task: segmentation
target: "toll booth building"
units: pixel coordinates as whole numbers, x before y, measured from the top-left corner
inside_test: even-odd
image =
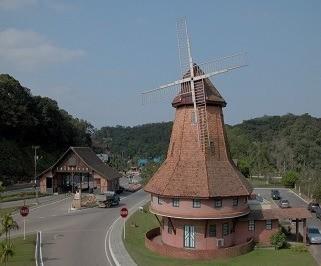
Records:
[[[118,171],[107,165],[101,161],[91,148],[87,147],[70,147],[58,160],[57,162],[38,176],[40,188],[40,192],[45,193],[60,193],[73,192],[78,189],[92,193],[103,193],[109,191],[116,191],[119,187],[119,179],[121,175]]]

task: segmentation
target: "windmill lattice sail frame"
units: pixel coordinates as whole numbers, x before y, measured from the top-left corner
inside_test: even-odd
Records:
[[[156,99],[166,99],[169,95],[173,96],[191,94],[192,98],[196,124],[198,128],[198,140],[203,151],[206,151],[210,146],[210,142],[208,130],[208,124],[206,106],[206,97],[204,80],[219,74],[223,74],[236,69],[246,66],[246,53],[241,53],[235,54],[197,65],[193,61],[191,53],[191,45],[186,21],[185,17],[177,20],[177,33],[179,57],[182,79],[163,85],[155,89],[147,91],[141,93],[143,104],[149,103]]]

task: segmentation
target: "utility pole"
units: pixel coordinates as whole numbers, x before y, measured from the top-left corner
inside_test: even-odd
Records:
[[[35,186],[36,196],[36,200],[37,204],[39,204],[38,199],[38,189],[37,174],[37,149],[41,148],[39,147],[41,146],[32,146],[32,147],[34,150],[34,180]]]

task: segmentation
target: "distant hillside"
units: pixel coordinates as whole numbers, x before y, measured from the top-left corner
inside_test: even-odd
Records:
[[[62,152],[71,145],[91,145],[91,139],[89,130],[93,128],[88,122],[74,118],[65,111],[59,108],[56,101],[46,97],[33,96],[28,88],[22,87],[19,82],[12,77],[6,74],[0,74],[0,181],[10,182],[10,180],[29,179],[34,175],[34,166],[32,145],[40,145],[39,154],[41,158],[38,162],[38,172],[49,166],[57,157]]]
[[[241,166],[250,168],[252,174],[260,174],[279,173],[285,170],[294,169],[299,171],[308,168],[321,169],[321,119],[312,117],[307,114],[299,116],[289,114],[282,116],[266,116],[245,121],[240,124],[232,126],[226,125],[227,131],[232,157],[238,159]],[[93,143],[98,151],[108,150],[122,158],[153,158],[161,155],[166,156],[172,124],[172,122],[160,123],[148,124],[132,127],[104,127],[96,132],[93,137]]]
[[[21,86],[19,82],[9,75],[0,74],[0,181],[7,180],[29,179],[33,177],[33,154],[32,145],[40,145],[39,154],[42,158],[38,161],[38,172],[42,171],[56,160],[58,156],[70,146],[93,146],[96,152],[111,152],[113,156],[110,164],[120,170],[128,168],[128,161],[137,162],[139,158],[150,159],[161,156],[165,159],[172,126],[172,122],[147,124],[133,127],[106,127],[96,130],[86,121],[71,116],[64,110],[59,108],[57,102],[47,97],[33,96],[27,88]],[[292,169],[305,173],[313,169],[321,172],[321,119],[312,117],[307,114],[299,116],[290,114],[282,116],[266,116],[245,121],[240,124],[232,126],[226,125],[232,157],[238,159],[240,167],[249,169],[251,174],[277,174]]]

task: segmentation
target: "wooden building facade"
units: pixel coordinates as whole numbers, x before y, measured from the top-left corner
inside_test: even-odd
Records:
[[[76,189],[86,190],[89,192],[103,193],[109,191],[116,191],[119,187],[119,179],[122,175],[114,169],[102,162],[90,147],[70,147],[57,161],[55,164],[43,172],[38,176],[40,192],[45,193],[54,193],[75,192]]]

